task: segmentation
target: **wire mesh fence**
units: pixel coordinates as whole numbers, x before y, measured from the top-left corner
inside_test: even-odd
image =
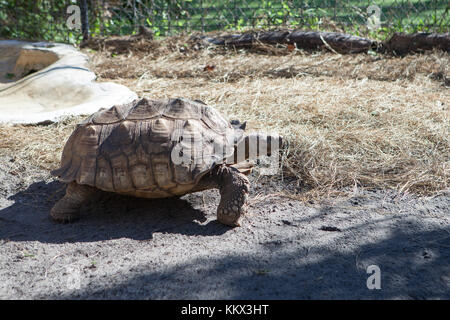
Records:
[[[122,35],[135,33],[140,25],[148,27],[159,37],[178,33],[203,32],[218,30],[241,30],[247,28],[274,28],[281,27],[323,30],[335,27],[356,34],[371,24],[379,29],[392,30],[399,32],[414,32],[423,31],[448,32],[450,21],[450,5],[448,0],[366,0],[361,1],[351,0],[347,1],[337,0],[279,0],[216,0],[86,0],[88,10],[89,33],[94,36]],[[0,36],[7,37],[65,41],[70,42],[80,40],[81,30],[68,28],[67,21],[70,17],[68,7],[74,4],[80,6],[83,1],[39,0],[35,1],[21,0],[0,0]]]

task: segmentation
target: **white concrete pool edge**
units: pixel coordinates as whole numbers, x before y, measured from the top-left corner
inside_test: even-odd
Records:
[[[56,122],[68,115],[92,114],[102,108],[109,108],[116,104],[127,103],[137,98],[137,94],[121,84],[96,82],[96,76],[89,68],[88,57],[70,45],[58,43],[34,42],[29,42],[14,40],[0,40],[0,77],[4,78],[0,80],[0,123],[29,124],[51,121]],[[32,58],[34,49],[44,56],[47,52],[57,56],[57,60],[44,68],[20,78],[13,72],[26,72],[26,65],[24,68],[24,53]],[[8,77],[16,77],[15,81],[8,82]],[[34,69],[30,65],[28,69]],[[36,63],[36,60],[29,63]]]

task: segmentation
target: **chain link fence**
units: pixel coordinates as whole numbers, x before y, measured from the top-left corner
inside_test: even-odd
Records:
[[[273,28],[282,27],[321,30],[335,29],[359,35],[366,30],[369,23],[385,31],[408,32],[432,31],[441,33],[448,32],[450,21],[450,3],[446,0],[369,0],[365,1],[319,0],[300,1],[296,0],[285,1],[247,0],[126,0],[86,0],[88,9],[89,33],[93,36],[123,35],[135,33],[141,24],[152,30],[156,36],[165,36],[179,33],[204,32],[219,30],[242,30],[248,28]],[[70,16],[66,8],[73,4],[81,6],[82,1],[40,0],[33,1],[23,0],[0,0],[0,36],[8,38],[24,38],[36,40],[48,40],[69,42],[80,41],[81,30],[70,30],[66,23]]]

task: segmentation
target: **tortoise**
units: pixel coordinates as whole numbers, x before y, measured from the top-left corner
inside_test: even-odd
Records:
[[[263,153],[269,155],[281,145],[281,137],[259,133],[244,134],[245,124],[236,120],[228,122],[218,111],[198,100],[192,101],[184,98],[156,100],[141,98],[126,104],[114,106],[109,109],[101,109],[79,124],[69,138],[63,149],[60,168],[50,172],[67,184],[66,193],[51,209],[51,217],[58,222],[70,222],[79,218],[81,206],[93,198],[94,194],[100,194],[99,190],[137,197],[152,198],[178,197],[185,194],[215,188],[219,189],[221,197],[217,212],[217,220],[226,225],[239,226],[241,218],[246,212],[246,203],[250,186],[247,174],[251,172],[252,166],[248,159],[257,157]]]

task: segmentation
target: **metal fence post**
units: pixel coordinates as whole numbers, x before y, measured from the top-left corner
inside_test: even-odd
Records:
[[[233,0],[233,13],[234,23],[233,21],[234,25],[233,28],[237,28],[238,23],[237,14],[237,9],[236,0]]]
[[[134,31],[137,31],[137,13],[136,4],[136,0],[133,0],[133,21],[134,27],[133,25]]]
[[[168,3],[167,14],[167,19],[168,25],[167,34],[170,35],[171,33],[171,14],[172,0],[168,0],[167,3]]]
[[[333,17],[333,21],[336,21],[336,17],[337,5],[338,0],[335,0],[334,3],[334,10]]]
[[[204,15],[205,15],[203,3],[203,0],[200,0],[201,16],[201,24],[202,32],[206,31],[205,30]]]
[[[83,41],[87,41],[89,38],[89,18],[87,1],[85,0],[79,0],[81,15],[81,25],[82,29]]]

